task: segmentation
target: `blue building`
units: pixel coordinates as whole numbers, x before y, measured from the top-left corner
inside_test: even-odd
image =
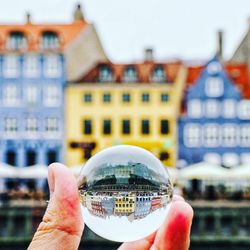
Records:
[[[186,95],[184,99],[186,110],[179,120],[179,159],[184,165],[188,165],[204,161],[216,164],[221,164],[229,167],[244,163],[250,162],[250,100],[244,98],[244,86],[233,82],[231,76],[229,77],[224,67],[216,57],[208,62],[197,81],[187,89]],[[242,74],[236,66],[235,69],[231,68],[233,75]]]

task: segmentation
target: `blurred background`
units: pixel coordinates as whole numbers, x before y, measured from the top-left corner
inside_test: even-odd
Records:
[[[155,154],[169,171],[175,192],[184,196],[194,209],[195,213],[191,237],[191,249],[250,249],[250,53],[250,6],[247,0],[230,1],[222,0],[201,2],[197,0],[181,1],[151,0],[145,1],[86,0],[77,2],[73,0],[20,0],[0,1],[0,226],[0,249],[23,249],[27,247],[46,209],[48,196],[47,166],[54,161],[65,163],[77,178],[81,168],[90,157],[100,150],[114,145],[129,144],[142,147]],[[116,249],[117,244],[102,239],[86,228],[80,249]]]

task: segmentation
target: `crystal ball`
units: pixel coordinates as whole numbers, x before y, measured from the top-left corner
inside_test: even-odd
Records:
[[[157,158],[153,154],[146,150],[135,146],[123,145],[108,148],[91,157],[82,168],[78,182],[81,205],[84,221],[91,230],[100,236],[109,240],[120,242],[127,242],[141,239],[149,235],[159,228],[163,222],[168,212],[173,193],[173,190],[167,170]]]

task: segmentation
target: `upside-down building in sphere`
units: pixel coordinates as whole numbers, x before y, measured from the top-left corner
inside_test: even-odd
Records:
[[[179,106],[182,94],[186,72],[180,61],[170,62],[155,62],[153,59],[153,51],[149,48],[146,52],[145,62],[126,64],[100,63],[93,67],[88,73],[83,75],[79,80],[69,84],[66,90],[66,120],[67,128],[66,132],[67,140],[67,146],[66,161],[69,166],[81,164],[98,151],[107,147],[120,144],[128,144],[142,147],[152,152],[163,161],[165,165],[171,166],[175,166],[177,147],[177,133],[176,123],[179,112]]]
[[[76,79],[90,68],[96,61],[105,60],[105,55],[99,41],[93,25],[87,23],[84,18],[79,4],[74,14],[74,19],[72,23],[68,24],[35,24],[31,22],[30,15],[27,15],[26,23],[21,25],[12,25],[0,24],[0,162],[4,162],[14,166],[23,167],[38,164],[48,164],[55,161],[64,161],[64,90],[67,79]]]

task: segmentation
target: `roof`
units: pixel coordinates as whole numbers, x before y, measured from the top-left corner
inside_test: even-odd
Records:
[[[10,32],[21,32],[25,35],[28,40],[28,51],[35,51],[40,49],[39,44],[40,39],[43,32],[48,31],[54,32],[58,35],[60,43],[60,49],[63,49],[74,40],[81,31],[85,29],[88,24],[84,21],[75,21],[70,24],[39,24],[27,23],[22,25],[18,24],[0,24],[0,51],[6,51],[6,42]]]
[[[99,82],[99,71],[100,67],[104,66],[108,66],[112,70],[113,80],[112,82],[119,83],[123,82],[122,81],[124,72],[127,67],[135,67],[135,68],[137,72],[137,78],[138,78],[137,82],[142,83],[149,83],[153,81],[151,80],[153,69],[158,66],[162,67],[165,71],[165,75],[168,82],[174,82],[177,76],[182,63],[181,61],[169,62],[165,63],[167,62],[162,63],[153,61],[146,61],[141,63],[121,64],[114,64],[110,62],[101,62],[99,63],[95,66],[86,74],[80,79],[75,82],[78,83],[92,83]]]
[[[226,64],[224,65],[226,72],[233,83],[235,83],[241,92],[242,96],[246,98],[250,98],[250,89],[248,73],[248,68],[246,64],[233,64],[229,63],[231,64]],[[205,68],[205,64],[204,66],[198,65],[200,66],[194,66],[188,67],[187,80],[187,88],[193,85],[198,80],[201,75],[201,74]]]

